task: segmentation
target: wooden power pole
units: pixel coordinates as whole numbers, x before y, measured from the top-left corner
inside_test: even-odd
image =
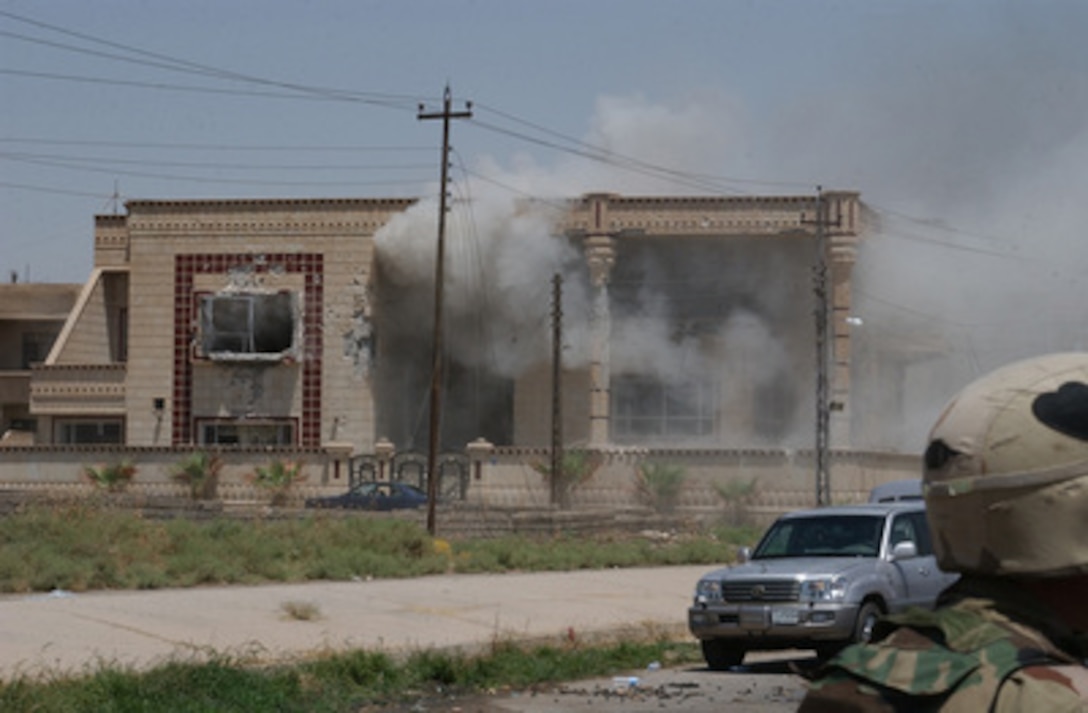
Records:
[[[440,194],[435,274],[434,317],[432,373],[430,403],[429,443],[427,463],[427,531],[433,537],[436,532],[435,514],[438,491],[437,455],[440,439],[443,350],[442,338],[443,332],[443,314],[445,230],[447,208],[450,120],[454,118],[471,118],[471,102],[466,102],[465,111],[456,112],[452,110],[452,97],[448,84],[444,91],[443,108],[441,112],[426,112],[421,104],[418,116],[419,120],[441,119],[443,123],[443,133],[440,178]]]
[[[830,220],[827,204],[821,187],[817,187],[815,220],[801,220],[815,226],[817,244],[817,255],[814,269],[816,366],[816,421],[815,454],[816,504],[822,506],[831,504],[830,467],[829,463],[831,402],[831,371],[830,366],[833,347],[830,337],[832,333],[831,300],[828,272],[828,229],[839,224]]]
[[[550,473],[551,477],[550,501],[553,506],[559,504],[563,496],[560,489],[566,485],[562,480],[566,474],[562,472],[563,462],[562,401],[561,365],[562,339],[562,277],[557,272],[553,277],[553,321],[552,388],[552,436]]]

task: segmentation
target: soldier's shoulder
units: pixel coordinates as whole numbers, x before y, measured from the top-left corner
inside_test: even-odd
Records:
[[[954,710],[975,711],[988,709],[1004,682],[1030,660],[1018,634],[1008,628],[986,608],[972,606],[969,602],[964,606],[951,606],[934,611],[914,610],[882,621],[872,642],[849,646],[814,673],[801,711],[846,710],[868,711],[921,710],[921,705],[950,706]],[[1045,677],[1045,671],[1017,676],[1017,685],[1024,687],[1028,695],[1061,694],[1050,690],[1055,682],[1046,681],[1044,690],[1039,690],[1041,682],[1032,679]],[[1030,652],[1034,658],[1043,652]],[[1020,710],[1048,710],[1043,708]]]
[[[1065,711],[1088,712],[1088,669],[1079,665],[1035,665],[1022,668],[1014,673],[1001,685],[993,710],[997,713],[1015,713],[1019,711]]]

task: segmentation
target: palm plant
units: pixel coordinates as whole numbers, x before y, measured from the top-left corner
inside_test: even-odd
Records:
[[[126,460],[115,463],[96,466],[84,466],[82,472],[83,478],[99,489],[112,493],[117,493],[125,491],[135,476],[137,469],[132,463]]]
[[[671,513],[675,508],[683,485],[687,476],[686,470],[680,466],[649,461],[638,463],[635,469],[635,479],[636,491],[640,500],[659,513]]]
[[[174,481],[187,486],[191,500],[213,500],[217,494],[219,479],[219,474],[223,466],[222,458],[206,451],[195,451],[178,463],[173,466],[171,476]]]
[[[533,464],[533,468],[543,476],[551,487],[556,499],[556,503],[562,510],[570,507],[570,495],[578,487],[590,479],[599,469],[603,463],[601,455],[596,452],[583,449],[564,450],[557,469],[558,473],[552,473],[552,467],[550,463],[541,463]]]
[[[750,513],[746,510],[757,493],[757,477],[753,477],[749,480],[733,479],[726,482],[714,482],[713,486],[716,492],[723,502],[729,519],[733,525],[743,525],[748,523]]]
[[[257,466],[255,472],[249,476],[249,480],[256,486],[267,491],[271,494],[271,504],[277,506],[286,504],[290,492],[296,484],[305,481],[306,477],[302,472],[302,463],[275,459],[266,466]]]

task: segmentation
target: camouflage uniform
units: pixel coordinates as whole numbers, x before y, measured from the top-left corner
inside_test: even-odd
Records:
[[[944,594],[935,611],[917,609],[879,621],[871,643],[852,645],[812,674],[814,680],[799,709],[801,713],[910,711],[1023,712],[1088,711],[1088,670],[1080,663],[1087,644],[1012,580],[967,575]]]
[[[922,472],[927,515],[940,568],[964,576],[942,596],[935,611],[915,610],[877,623],[872,643],[851,645],[813,675],[815,679],[799,710],[809,713],[824,711],[1027,711],[1088,711],[1088,669],[1084,665],[1088,608],[1077,609],[1073,598],[1083,596],[1088,558],[1088,352],[1042,355],[1002,367],[972,382],[950,400],[930,432]],[[1060,616],[1030,592],[1039,594],[1063,609]]]

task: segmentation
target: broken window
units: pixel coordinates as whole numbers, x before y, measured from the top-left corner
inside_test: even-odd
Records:
[[[216,420],[203,422],[200,427],[200,444],[205,445],[236,446],[242,447],[265,446],[294,446],[294,423],[289,421],[262,421]]]
[[[213,359],[280,359],[290,355],[295,344],[296,302],[294,293],[283,291],[274,293],[239,293],[208,295],[201,298],[200,317],[201,350],[203,355]]]
[[[612,436],[618,443],[692,438],[696,440],[713,437],[715,433],[717,389],[712,382],[673,384],[642,376],[621,376],[612,380]]]

